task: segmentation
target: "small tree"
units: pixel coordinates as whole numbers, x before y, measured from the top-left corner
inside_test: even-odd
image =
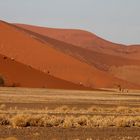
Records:
[[[4,86],[5,82],[4,83],[4,79],[1,75],[0,78],[0,86]]]

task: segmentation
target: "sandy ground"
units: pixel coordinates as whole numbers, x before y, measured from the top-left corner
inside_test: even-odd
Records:
[[[131,90],[127,93],[127,92],[122,93],[120,92],[109,90],[111,91],[90,91],[70,90],[61,90],[45,89],[29,88],[31,89],[25,88],[0,88],[0,101],[1,105],[3,103],[10,107],[11,106],[25,107],[29,107],[38,108],[46,106],[49,107],[58,107],[58,105],[65,105],[79,107],[79,108],[93,106],[91,105],[104,106],[102,107],[109,106],[133,106],[140,107],[140,95],[139,91]]]
[[[68,129],[56,128],[20,128],[22,129],[16,128],[12,128],[0,127],[0,134],[1,138],[15,137],[16,138],[19,140],[139,140],[140,138],[140,129],[136,128],[97,128],[89,129],[79,128],[71,129],[73,128]]]
[[[140,91],[130,91],[127,93],[121,93],[113,91],[86,91],[66,90],[62,90],[40,89],[17,88],[0,88],[0,105],[5,104],[5,110],[7,110],[11,107],[12,108],[20,109],[21,110],[26,108],[27,109],[37,110],[42,108],[47,107],[52,109],[63,105],[67,105],[69,107],[76,107],[80,109],[87,108],[93,105],[104,108],[111,107],[125,106],[128,107],[135,107],[140,108]],[[10,137],[13,137],[19,140],[56,140],[140,140],[140,128],[136,127],[126,128],[84,128],[58,128],[52,127],[48,128],[42,127],[36,127],[18,128],[14,128],[10,126],[0,126],[0,138],[6,139]]]

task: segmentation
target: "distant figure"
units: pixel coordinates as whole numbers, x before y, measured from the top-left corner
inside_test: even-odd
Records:
[[[118,85],[119,91],[120,93],[122,90],[121,85]]]
[[[124,92],[124,89],[120,86],[122,85],[118,85],[119,92]]]
[[[81,87],[82,83],[82,82],[79,83]]]
[[[10,59],[13,61],[16,59],[12,58]]]
[[[5,61],[7,58],[6,56],[3,57]]]
[[[46,72],[49,74],[50,74],[50,71]]]

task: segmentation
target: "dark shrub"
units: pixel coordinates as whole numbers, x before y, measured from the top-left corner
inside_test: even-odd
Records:
[[[0,86],[4,86],[4,82],[5,84],[4,79],[1,75],[0,77]]]

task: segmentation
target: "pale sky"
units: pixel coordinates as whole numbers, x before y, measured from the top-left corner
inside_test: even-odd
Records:
[[[140,44],[140,0],[0,0],[0,19],[8,22],[21,23],[43,26],[61,28],[75,28],[87,30],[94,33],[103,38],[109,40],[113,42],[127,44]]]

